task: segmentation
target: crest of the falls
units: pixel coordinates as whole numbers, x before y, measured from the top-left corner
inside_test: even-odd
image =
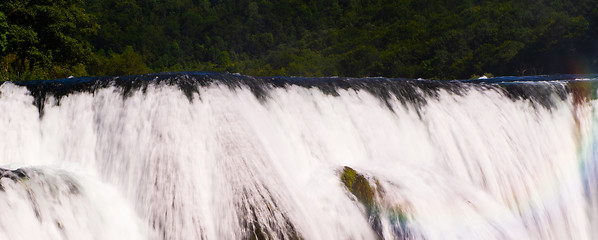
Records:
[[[14,239],[407,239],[598,239],[597,127],[595,88],[581,96],[565,81],[490,83],[438,82],[383,79],[264,79],[227,75],[191,75],[109,81],[104,79],[66,80],[71,82],[0,84],[0,238]]]

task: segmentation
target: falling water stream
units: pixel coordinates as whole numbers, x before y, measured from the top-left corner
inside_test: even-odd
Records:
[[[424,80],[373,78],[258,78],[228,74],[202,73],[181,73],[107,78],[81,78],[40,82],[0,82],[0,239],[522,239],[598,239],[598,105],[594,78],[582,80],[578,77],[497,78],[480,81],[437,82]]]

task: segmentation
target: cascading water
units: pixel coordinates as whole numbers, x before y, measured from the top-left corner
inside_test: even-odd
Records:
[[[184,73],[110,78],[83,78],[42,82],[0,83],[0,239],[524,239],[598,239],[598,113],[594,81],[570,81],[573,76],[541,77],[537,79],[503,78],[466,82],[440,82],[378,78],[356,79],[334,78],[255,78],[228,74]]]

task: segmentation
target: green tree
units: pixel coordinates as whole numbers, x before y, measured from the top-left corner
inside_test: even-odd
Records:
[[[86,39],[86,37],[96,32],[98,25],[94,23],[94,16],[85,12],[82,0],[49,0],[45,1],[27,0],[5,0],[0,6],[0,10],[4,16],[0,15],[0,28],[7,28],[0,37],[0,43],[5,43],[2,55],[12,55],[16,56],[15,67],[18,72],[32,71],[38,67],[48,70],[55,65],[74,65],[87,61],[92,52],[92,47]],[[4,17],[5,24],[1,24]]]
[[[0,55],[5,55],[5,53],[8,47],[7,37],[8,33],[8,24],[6,20],[6,17],[4,13],[0,11]]]
[[[124,51],[120,54],[113,53],[106,57],[99,54],[94,56],[96,57],[90,67],[89,71],[95,75],[122,75],[145,74],[151,72],[151,70],[144,62],[142,57],[139,53],[135,52],[132,46],[126,46]]]

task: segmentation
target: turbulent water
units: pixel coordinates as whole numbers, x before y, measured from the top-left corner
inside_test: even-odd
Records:
[[[445,82],[376,78],[357,79],[335,78],[255,78],[230,74],[183,73],[109,78],[81,78],[42,82],[0,83],[0,239],[598,239],[598,103],[596,99],[595,76],[548,76]]]

